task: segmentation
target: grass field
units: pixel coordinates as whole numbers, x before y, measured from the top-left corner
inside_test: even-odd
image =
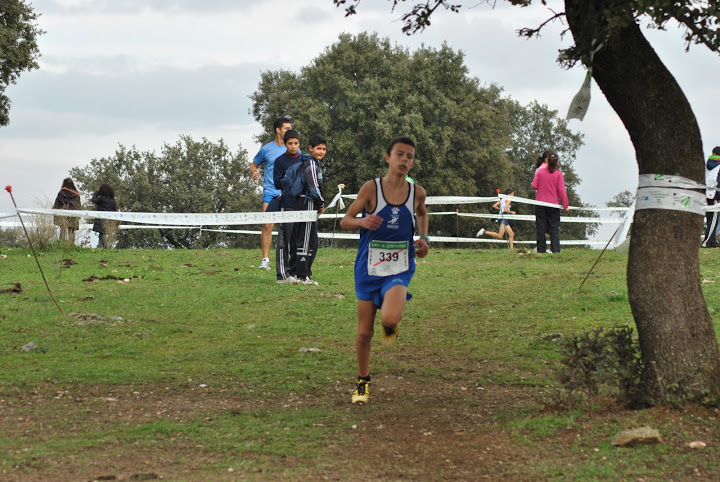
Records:
[[[258,250],[171,251],[51,249],[39,259],[64,316],[49,297],[30,251],[2,248],[0,290],[21,283],[22,293],[0,293],[0,421],[0,480],[268,480],[273,479],[478,480],[720,480],[720,412],[714,408],[692,406],[629,411],[607,396],[591,398],[587,405],[561,409],[553,404],[561,348],[549,335],[570,336],[597,328],[633,324],[625,284],[626,255],[607,251],[579,294],[573,295],[600,252],[568,249],[557,255],[518,254],[502,250],[434,250],[418,266],[397,345],[389,349],[373,340],[371,402],[363,407],[349,404],[356,374],[354,343],[356,323],[352,250],[321,250],[313,268],[320,286],[276,285],[274,273],[257,269]],[[701,251],[702,284],[713,319],[720,317],[720,253]],[[658,444],[618,449],[610,443],[617,431],[648,425],[659,430],[664,440]],[[691,441],[704,441],[706,448],[690,449]],[[22,351],[32,341],[38,349]]]

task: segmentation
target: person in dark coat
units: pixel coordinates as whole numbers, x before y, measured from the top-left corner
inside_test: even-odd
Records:
[[[113,189],[108,183],[101,183],[97,190],[93,195],[91,200],[96,206],[96,211],[117,211],[117,203],[115,199],[115,194]],[[108,228],[113,221],[96,218],[93,224],[93,230],[99,234],[98,248],[106,248],[106,237]]]
[[[62,187],[58,193],[54,203],[51,209],[77,210],[81,209],[81,200],[80,195],[72,179],[70,177],[63,179]],[[55,215],[53,220],[54,224],[60,227],[60,240],[67,240],[74,244],[76,230],[79,228],[79,218]]]

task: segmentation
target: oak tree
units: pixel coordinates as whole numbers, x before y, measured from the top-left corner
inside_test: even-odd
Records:
[[[80,190],[91,194],[101,182],[107,182],[114,188],[121,211],[190,213],[253,212],[261,202],[257,185],[250,177],[247,167],[249,163],[247,151],[241,148],[233,153],[221,138],[217,143],[204,139],[197,141],[188,136],[182,136],[175,144],[165,144],[158,155],[153,151],[141,152],[134,147],[128,148],[120,145],[112,156],[92,159],[86,167],[74,167],[70,172]],[[191,229],[161,229],[146,229],[121,230],[118,235],[118,248],[175,248],[242,247],[255,246],[256,238]],[[90,204],[86,209],[94,209]],[[235,227],[242,230],[248,227]]]
[[[0,126],[8,125],[10,121],[9,113],[11,105],[11,101],[5,93],[8,86],[15,83],[22,72],[40,68],[37,61],[40,55],[37,43],[37,39],[43,32],[36,23],[39,15],[33,9],[31,5],[22,0],[0,0]]]
[[[592,76],[626,128],[634,146],[640,174],[676,175],[703,183],[704,158],[699,128],[694,114],[682,90],[643,34],[641,22],[662,30],[672,21],[684,28],[684,40],[688,46],[701,44],[716,52],[720,49],[720,11],[716,1],[667,0],[564,0],[565,12],[553,12],[541,26],[522,29],[520,34],[530,37],[537,35],[546,23],[564,16],[576,43],[561,54],[560,61],[569,67],[579,62],[592,69]],[[704,217],[696,213],[657,209],[642,209],[635,211],[627,271],[629,301],[638,332],[643,365],[641,384],[635,402],[646,405],[671,403],[679,399],[718,403],[720,399],[720,353],[712,321],[701,289],[698,247]],[[431,15],[442,8],[458,12],[462,6],[443,0],[423,0],[414,4],[403,15],[405,33],[415,33],[429,26]],[[334,0],[335,5],[346,5],[347,14],[353,14],[359,1]],[[539,0],[507,0],[512,4],[526,7]],[[392,0],[392,8],[408,6],[402,0]]]
[[[579,203],[575,189],[579,181],[571,166],[582,137],[571,132],[565,121],[558,118],[556,112],[535,103],[526,107],[506,97],[499,86],[492,84],[485,86],[468,74],[463,54],[445,45],[436,48],[422,47],[412,52],[374,34],[363,33],[356,36],[344,34],[298,73],[283,70],[263,72],[257,91],[252,95],[254,116],[263,126],[270,126],[279,115],[288,115],[305,140],[314,133],[322,133],[329,139],[328,157],[323,163],[325,193],[330,196],[335,195],[337,183],[345,183],[347,192],[356,192],[365,181],[387,171],[383,156],[389,140],[398,135],[410,134],[418,143],[418,158],[410,175],[433,196],[494,196],[496,189],[513,188],[520,195],[520,186],[531,185],[525,165],[534,165],[534,158],[547,147],[538,148],[538,142],[550,141],[559,148],[571,198]],[[431,230],[434,235],[473,236],[479,227],[477,218],[462,218],[459,224],[453,216],[434,217]],[[571,235],[585,240],[587,226],[575,224],[567,227]],[[534,236],[534,226],[518,223],[518,237]],[[489,206],[465,205],[461,210],[489,212]],[[528,161],[526,154],[534,149],[533,158]],[[510,148],[523,145],[526,151]]]

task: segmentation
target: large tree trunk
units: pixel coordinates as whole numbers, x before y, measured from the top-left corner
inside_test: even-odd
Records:
[[[716,400],[720,397],[720,354],[711,319],[701,289],[698,251],[704,216],[678,211],[648,209],[635,212],[627,271],[629,299],[638,332],[644,368],[637,402],[647,405],[694,399],[707,395]],[[612,2],[605,0],[565,0],[567,20],[578,47],[588,52],[595,36],[605,45],[594,55],[592,65],[594,78],[628,130],[635,149],[640,174],[678,175],[704,183],[704,157],[699,129],[693,112],[682,90],[645,38],[639,27],[630,17],[624,25],[613,25],[609,38],[604,37],[608,27],[600,12]]]

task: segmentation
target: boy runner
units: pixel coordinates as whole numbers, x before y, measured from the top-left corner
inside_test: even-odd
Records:
[[[357,387],[352,397],[352,403],[366,403],[369,399],[369,360],[376,313],[380,308],[383,345],[389,346],[395,343],[406,300],[412,298],[407,289],[415,270],[415,255],[423,259],[428,253],[428,218],[425,204],[426,192],[422,187],[406,180],[406,176],[414,164],[416,151],[414,141],[407,137],[398,137],[392,140],[386,152],[385,159],[388,164],[388,170],[385,176],[365,183],[340,223],[342,229],[349,230],[360,229],[360,238],[355,266],[355,286],[357,298],[358,326],[355,344],[358,367],[358,378]],[[416,226],[421,238],[413,243],[413,234]],[[362,212],[362,218],[355,217]]]

